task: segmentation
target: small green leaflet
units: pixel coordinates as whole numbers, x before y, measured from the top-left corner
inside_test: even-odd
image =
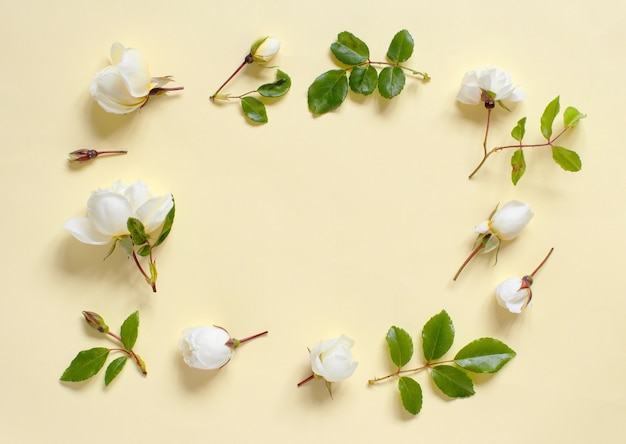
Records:
[[[470,343],[461,349],[456,355],[454,359],[457,365],[467,370],[477,373],[494,373],[498,371],[510,360],[517,355],[512,349],[502,342],[496,339],[490,338],[480,338]]]
[[[434,382],[441,391],[448,396],[453,398],[466,397],[472,396],[475,392],[473,388],[473,382],[465,372],[455,367],[444,365],[439,365],[431,368],[431,375]]]
[[[242,109],[246,118],[253,122],[258,123],[267,123],[268,121],[265,105],[260,101],[253,97],[248,96],[241,99],[241,103]]]
[[[134,245],[142,245],[148,242],[149,236],[146,232],[143,223],[138,219],[133,217],[129,217],[127,221],[127,227],[131,235],[132,241]]]
[[[516,150],[511,158],[511,162],[512,170],[511,174],[512,184],[516,185],[525,172],[526,168],[525,158],[524,157],[523,151],[521,148]]]
[[[386,338],[391,359],[394,364],[400,368],[406,364],[411,358],[413,354],[413,342],[410,335],[404,329],[394,326],[392,326],[388,331]]]
[[[571,150],[558,146],[552,146],[552,153],[553,159],[564,171],[576,172],[581,170],[582,164],[581,160],[578,154]]]
[[[432,317],[424,326],[422,332],[423,349],[424,357],[428,362],[440,358],[449,350],[453,343],[455,331],[451,318],[444,309],[440,313]]]
[[[540,119],[541,127],[541,131],[544,137],[549,141],[551,137],[552,133],[552,126],[555,119],[559,112],[560,108],[560,101],[559,103],[560,96],[558,96],[550,102],[545,109]]]
[[[516,126],[515,126],[511,132],[511,136],[516,140],[521,143],[525,133],[525,131],[526,117],[524,117],[518,121]]]
[[[393,67],[386,67],[382,69],[379,75],[378,86],[379,91],[382,96],[387,99],[390,99],[400,94],[404,87],[406,80],[405,74],[400,67],[395,66]]]
[[[62,375],[60,381],[77,382],[82,381],[90,378],[96,374],[103,367],[110,352],[108,348],[97,347],[79,352]]]
[[[154,246],[155,247],[161,244],[168,236],[171,230],[173,223],[175,215],[175,200],[172,194],[172,201],[173,205],[166,217],[160,233]]]
[[[404,408],[411,414],[416,415],[419,413],[422,407],[423,398],[422,391],[420,384],[412,378],[406,377],[399,377],[398,386]]]
[[[328,71],[318,76],[310,86],[308,90],[308,107],[311,112],[318,115],[326,113],[339,107],[346,98],[348,90],[348,81],[346,73],[343,69],[337,69]]]
[[[258,88],[258,92],[261,96],[265,97],[274,98],[280,97],[286,94],[289,90],[291,86],[291,80],[289,76],[281,70],[277,70],[276,78],[275,82],[262,85]]]
[[[136,342],[138,336],[139,318],[139,313],[140,312],[136,311],[129,316],[124,322],[121,327],[120,334],[123,344],[126,349],[130,351],[134,346]]]
[[[350,74],[349,81],[350,89],[357,94],[369,95],[376,89],[378,82],[378,74],[376,69],[368,64],[367,68],[359,66],[354,67]]]
[[[368,60],[370,54],[367,45],[361,40],[348,31],[344,31],[338,34],[337,42],[331,44],[331,50],[334,56],[341,62],[347,65],[357,65]]]
[[[400,31],[395,35],[390,44],[387,54],[388,59],[395,63],[399,63],[404,62],[410,58],[413,53],[414,47],[414,41],[410,33],[406,29]]]
[[[573,107],[567,107],[565,111],[563,116],[564,120],[564,127],[572,127],[576,126],[581,119],[586,117],[586,113],[585,115]]]
[[[127,356],[122,356],[112,361],[108,366],[105,373],[105,386],[108,386],[115,378],[121,371],[126,363],[128,358]]]

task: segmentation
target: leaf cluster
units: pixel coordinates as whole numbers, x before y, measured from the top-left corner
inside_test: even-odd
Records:
[[[256,91],[260,96],[272,99],[281,97],[287,93],[291,86],[291,80],[289,76],[281,70],[277,70],[276,79],[274,82],[261,85]],[[268,122],[266,106],[262,101],[254,97],[246,95],[241,97],[241,104],[244,115],[251,122],[263,124]]]
[[[556,96],[546,107],[540,119],[540,130],[547,143],[535,145],[523,145],[523,139],[525,134],[526,116],[519,120],[511,132],[511,136],[519,143],[519,147],[514,152],[511,159],[511,179],[513,184],[516,185],[526,171],[526,165],[523,148],[527,147],[540,146],[551,146],[553,161],[565,171],[576,172],[581,170],[582,164],[580,157],[576,152],[561,146],[555,145],[554,142],[566,131],[576,126],[585,115],[573,107],[567,107],[563,114],[563,129],[557,136],[553,137],[553,128],[554,122],[560,110],[560,97]]]
[[[455,336],[455,328],[447,311],[443,310],[425,323],[421,333],[423,357],[426,363],[421,367],[410,369],[404,369],[414,355],[414,344],[410,334],[400,327],[393,326],[387,331],[386,340],[391,360],[397,367],[397,371],[387,377],[370,380],[372,384],[392,376],[398,376],[398,387],[404,409],[415,416],[421,411],[423,398],[421,385],[414,378],[403,375],[428,369],[435,385],[447,396],[453,398],[468,397],[474,395],[473,382],[467,372],[480,373],[495,373],[517,354],[512,349],[499,340],[487,337],[474,340],[460,349],[452,360],[439,361],[452,347]]]
[[[122,352],[124,355],[117,358],[110,362],[105,372],[105,385],[107,386],[114,380],[124,367],[129,358],[133,358],[144,375],[148,374],[143,360],[132,350],[136,342],[138,336],[139,320],[139,312],[135,310],[123,323],[120,330],[120,337],[109,332],[107,325],[105,329],[100,330],[87,319],[88,323],[99,331],[112,337],[121,344],[123,348],[114,348],[98,347],[80,351],[72,361],[60,378],[61,381],[70,382],[78,382],[86,380],[97,374],[103,367],[110,353],[117,351]]]
[[[344,102],[349,89],[357,94],[368,96],[377,90],[383,98],[390,99],[400,94],[405,86],[406,81],[405,70],[425,80],[429,80],[428,75],[400,65],[412,56],[414,48],[414,41],[408,30],[400,30],[393,38],[386,54],[387,62],[374,62],[370,60],[370,50],[366,43],[348,31],[344,31],[338,34],[337,41],[331,44],[330,48],[333,55],[338,62],[349,67],[330,70],[317,77],[310,86],[308,90],[308,108],[314,114],[324,114],[337,108]],[[379,72],[374,65],[386,65]]]

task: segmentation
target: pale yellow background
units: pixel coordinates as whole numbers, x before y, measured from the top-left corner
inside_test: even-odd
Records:
[[[435,442],[583,443],[623,441],[626,406],[623,287],[625,236],[624,56],[626,7],[619,1],[345,1],[75,1],[4,1],[0,20],[2,155],[0,162],[2,225],[2,352],[0,434],[5,443],[66,442],[244,443]],[[500,337],[519,355],[494,377],[476,377],[475,397],[450,401],[439,394],[425,373],[416,377],[424,389],[424,410],[415,418],[403,412],[394,381],[368,388],[366,380],[392,371],[383,336],[393,323],[417,337],[426,320],[444,308],[452,317],[458,335],[448,358],[465,343],[482,336]],[[90,192],[118,180],[144,180],[156,194],[174,193],[178,210],[171,237],[157,251],[159,293],[153,294],[120,250],[103,263],[106,248],[83,245],[61,228],[68,218],[84,214]],[[509,183],[509,153],[494,156],[471,182],[466,177],[480,159],[485,113],[480,107],[459,106],[454,99],[464,72],[491,63],[509,71],[528,97],[509,112],[495,111],[490,145],[510,143],[509,131],[520,117],[528,116],[528,142],[541,140],[537,123],[545,105],[556,96],[590,115],[561,142],[581,154],[584,170],[575,174],[560,170],[545,150],[527,151],[528,172],[516,188]],[[429,84],[410,78],[402,94],[393,100],[350,96],[338,111],[315,119],[307,110],[306,90],[316,76],[335,67],[328,48],[340,31],[349,30],[368,43],[374,60],[382,60],[393,34],[404,27],[415,37],[415,55],[405,64],[433,76]],[[270,123],[259,128],[245,123],[237,102],[216,106],[207,99],[244,57],[252,39],[271,32],[284,42],[275,63],[293,78],[292,91],[268,107]],[[109,46],[116,40],[142,51],[155,75],[173,75],[185,91],[154,99],[140,112],[125,116],[107,115],[89,97],[89,79],[108,63]],[[63,384],[57,380],[78,350],[108,344],[83,324],[81,310],[99,311],[115,329],[132,310],[141,310],[141,327],[136,349],[148,363],[149,377],[143,378],[131,363],[111,386],[104,388],[102,373],[85,384]],[[453,285],[451,276],[471,249],[474,228],[496,205],[512,199],[529,202],[537,214],[523,235],[502,250],[496,268],[491,255],[478,258]],[[216,374],[186,368],[176,345],[185,326],[220,324],[239,338],[268,328],[269,335],[241,347],[232,362]],[[295,387],[309,373],[307,346],[344,333],[354,338],[358,369],[349,380],[336,384],[332,400],[321,382]],[[531,272],[551,246],[556,250],[534,284],[534,305],[518,317],[497,308],[492,289],[507,277]],[[66,153],[80,148],[129,149],[128,156],[103,158],[75,169],[66,162]],[[242,93],[274,78],[274,71],[248,67],[226,91]]]

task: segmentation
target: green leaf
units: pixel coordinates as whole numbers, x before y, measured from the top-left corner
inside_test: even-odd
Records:
[[[134,346],[138,336],[139,318],[139,313],[140,312],[136,311],[129,316],[124,322],[121,327],[120,335],[125,348],[130,351]]]
[[[291,80],[289,76],[282,71],[278,69],[276,75],[276,80],[275,82],[262,85],[258,88],[258,92],[261,96],[273,98],[280,97],[286,94],[289,90],[291,86]]]
[[[78,382],[88,379],[95,375],[103,366],[109,354],[110,350],[107,348],[98,347],[87,350],[80,351],[72,361],[69,366],[64,372],[60,379],[61,381]]]
[[[516,185],[525,172],[526,168],[525,158],[524,157],[523,151],[521,148],[516,150],[511,158],[511,162],[512,170],[511,174],[512,184]]]
[[[405,29],[398,32],[393,38],[388,50],[387,55],[388,59],[396,63],[404,62],[410,58],[414,49],[414,41],[409,32]]]
[[[149,236],[146,232],[143,223],[138,219],[133,217],[129,217],[127,221],[127,227],[131,235],[132,241],[134,245],[142,245],[148,242]]]
[[[175,200],[172,194],[172,202],[173,204],[165,219],[160,233],[158,237],[156,242],[153,247],[160,245],[168,236],[171,230],[173,223],[175,215]]]
[[[105,385],[108,386],[121,371],[126,363],[128,356],[122,356],[112,361],[108,366],[105,373]]]
[[[541,126],[541,131],[544,137],[549,141],[551,137],[552,133],[552,125],[556,116],[559,112],[560,109],[559,96],[558,96],[548,104],[543,113],[540,120]]]
[[[147,244],[140,247],[137,252],[138,255],[144,257],[148,256],[151,254],[152,248],[149,244]]]
[[[455,367],[444,365],[439,365],[431,369],[431,376],[434,382],[441,391],[448,396],[453,398],[466,397],[474,395],[473,382],[465,372]]]
[[[348,91],[348,81],[346,71],[340,69],[328,71],[318,76],[310,86],[308,90],[308,107],[311,112],[318,115],[326,113],[339,107],[345,99]]]
[[[490,338],[480,338],[468,344],[459,351],[454,358],[457,365],[470,371],[478,373],[494,373],[498,371],[511,359],[517,355],[512,349],[502,342],[496,339]]]
[[[265,105],[257,99],[253,97],[248,96],[241,99],[241,103],[242,109],[246,118],[253,122],[258,123],[267,123],[268,121]]]
[[[403,70],[399,67],[395,66],[393,67],[386,67],[381,71],[379,75],[378,88],[381,95],[385,98],[390,99],[398,95],[404,87],[406,79]]]
[[[552,146],[552,155],[554,160],[560,167],[566,171],[576,172],[581,170],[582,164],[581,160],[578,154],[571,150],[558,146]]]
[[[586,117],[587,115],[580,112],[574,107],[567,107],[565,111],[563,116],[564,120],[564,127],[572,127],[576,126],[581,119]]]
[[[387,331],[386,339],[391,359],[394,364],[400,368],[406,364],[411,359],[414,350],[413,346],[413,342],[410,335],[403,329],[395,326],[393,326]]]
[[[449,350],[453,343],[455,332],[451,318],[444,309],[440,313],[432,317],[424,326],[422,330],[423,351],[426,362],[441,358]]]
[[[410,377],[399,377],[398,386],[404,408],[410,413],[414,415],[418,414],[422,407],[423,396],[421,387],[419,383]]]
[[[516,126],[515,126],[511,132],[511,136],[516,140],[521,143],[525,133],[525,131],[526,117],[524,117],[518,121]]]
[[[133,251],[134,247],[133,246],[133,242],[130,236],[123,236],[119,238],[119,244],[120,246],[125,252],[128,256],[132,256]]]
[[[356,65],[364,62],[370,57],[369,49],[365,43],[350,32],[345,31],[338,34],[337,42],[331,44],[331,50],[335,57],[341,62],[347,65]]]
[[[354,67],[350,74],[349,81],[350,89],[357,94],[370,95],[376,88],[378,81],[378,74],[376,69],[369,64],[366,68],[359,66]]]

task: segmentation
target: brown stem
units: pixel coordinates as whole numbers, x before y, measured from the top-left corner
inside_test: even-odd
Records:
[[[230,81],[237,74],[242,70],[244,66],[253,62],[252,54],[248,54],[244,59],[244,60],[241,64],[228,78],[218,89],[210,98],[211,101],[214,101],[215,97]]]
[[[482,241],[471,253],[466,259],[460,267],[455,274],[452,281],[456,281],[456,280],[465,267],[470,261],[480,250],[484,248],[484,244]]]
[[[240,340],[239,341],[240,344],[244,343],[248,341],[256,338],[266,334],[268,333],[268,331],[264,331],[264,332],[259,333],[245,338]]]
[[[491,116],[492,108],[488,108],[487,111],[488,112],[485,133],[483,143],[483,154],[485,159],[487,156],[487,142],[490,125]]]
[[[312,374],[306,378],[298,383],[297,386],[299,387],[304,384],[314,379],[314,374]]]
[[[543,260],[530,275],[532,278],[546,262],[552,253],[554,249],[555,248],[551,248],[548,253]]]

